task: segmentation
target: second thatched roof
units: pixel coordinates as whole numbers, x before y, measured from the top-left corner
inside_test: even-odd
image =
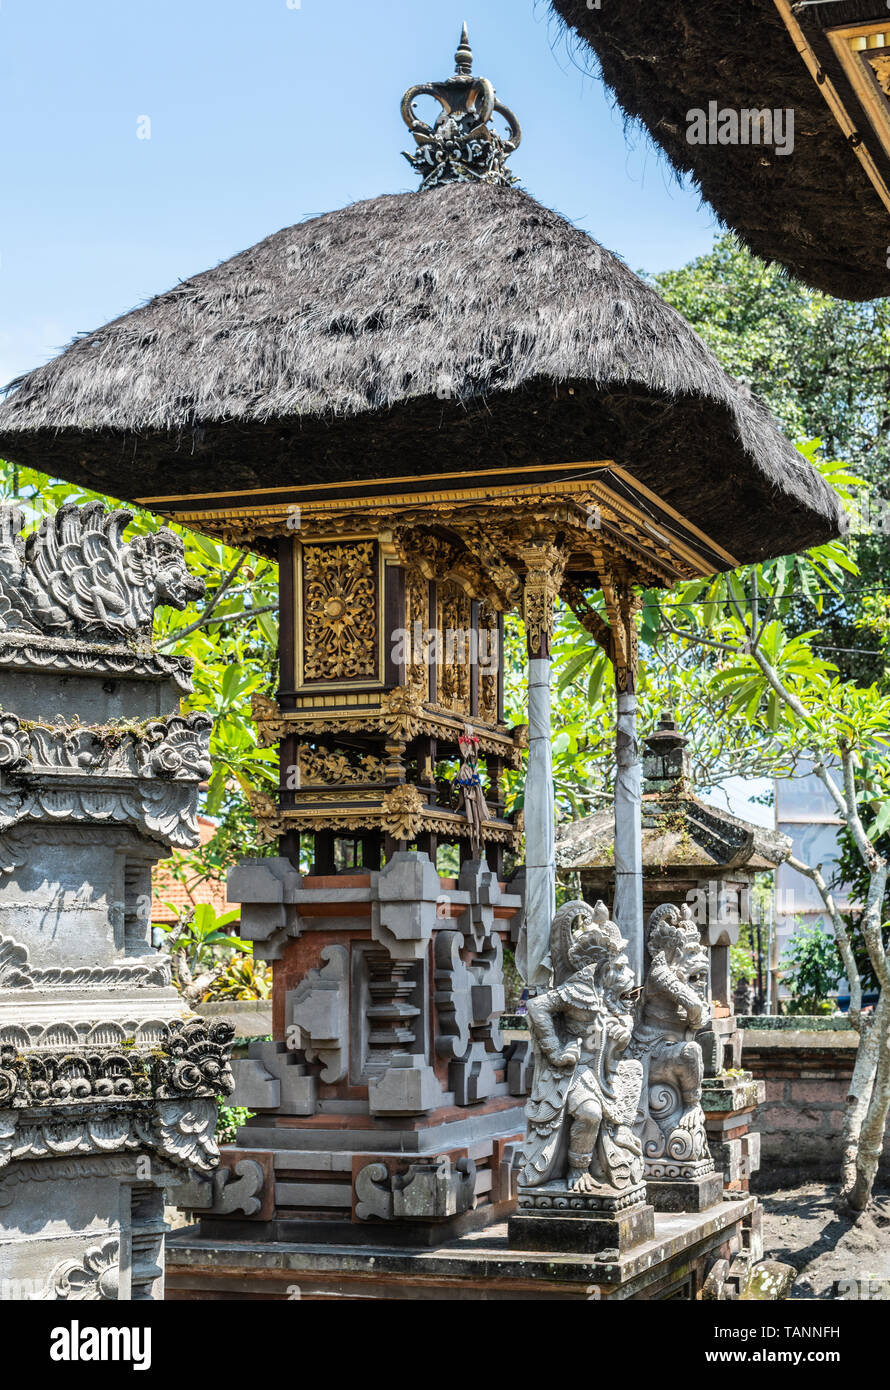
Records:
[[[677,172],[691,176],[725,225],[734,229],[755,254],[779,263],[810,286],[842,298],[869,299],[890,294],[888,212],[853,150],[856,142],[867,150],[879,178],[890,185],[890,158],[854,94],[826,36],[825,28],[870,19],[888,21],[885,0],[813,0],[790,8],[823,74],[841,96],[857,129],[854,140],[844,132],[800,54],[773,0],[635,0],[592,7],[586,0],[550,0],[554,12],[584,43],[625,114],[645,127]],[[792,110],[794,115],[793,152],[781,155],[761,144],[688,143],[689,111],[707,110],[712,100],[720,110]]]
[[[54,360],[18,380],[0,411],[0,454],[123,498],[212,493],[389,477],[613,459],[740,560],[755,560],[826,541],[845,528],[838,498],[780,432],[766,409],[726,373],[693,329],[648,286],[585,233],[516,188],[452,183],[432,191],[374,198],[285,229],[75,342]]]

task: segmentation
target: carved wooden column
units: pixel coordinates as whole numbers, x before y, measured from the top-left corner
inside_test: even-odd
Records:
[[[556,545],[543,542],[522,547],[520,554],[526,570],[523,586],[523,609],[529,661],[528,700],[529,730],[529,754],[525,786],[524,815],[526,846],[526,890],[525,917],[518,963],[530,988],[549,986],[550,972],[548,964],[550,926],[555,909],[555,816],[551,740],[551,646],[554,624],[554,609],[566,556]]]

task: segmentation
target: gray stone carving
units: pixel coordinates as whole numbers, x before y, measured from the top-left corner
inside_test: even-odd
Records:
[[[624,952],[625,943],[601,902],[592,911],[586,903],[566,903],[555,915],[550,935],[555,988],[529,1001],[529,1021],[535,1052],[535,1078],[527,1109],[529,1131],[522,1185],[529,1188],[555,1184],[579,1196],[639,1189],[643,1170],[641,1145],[631,1128],[636,1116],[642,1083],[642,1064],[625,1056],[633,1033],[632,1001],[635,982]]]
[[[276,1111],[286,1115],[312,1115],[316,1111],[318,1082],[299,1051],[281,1042],[251,1041],[248,1046],[248,1057],[231,1063],[236,1085],[231,1098],[231,1104],[255,1111]]]
[[[171,981],[170,959],[155,957],[104,966],[51,967],[35,968],[30,965],[28,947],[0,934],[0,989],[33,989],[51,987],[69,989],[79,989],[85,986],[97,986],[109,989],[123,989],[138,985],[151,985],[168,986]]]
[[[386,948],[394,960],[418,960],[424,958],[437,922],[437,910],[441,895],[441,887],[438,874],[428,855],[404,851],[393,854],[381,871],[372,874],[372,905],[371,928],[372,937]]]
[[[181,848],[196,843],[198,784],[210,776],[209,737],[212,721],[199,712],[185,718],[180,716],[117,729],[112,723],[100,728],[23,726],[13,714],[0,719],[0,833],[23,821],[114,821],[134,825]]]
[[[335,945],[325,948],[320,957],[327,963],[320,969],[311,970],[295,989],[286,995],[286,1011],[289,1017],[288,1045],[302,1049],[307,1062],[322,1062],[321,1080],[330,1085],[346,1078],[348,1062],[349,1006],[348,980],[349,970],[348,948]]]
[[[646,944],[648,967],[630,1053],[643,1063],[644,1077],[641,1111],[636,1128],[642,1144],[647,1178],[664,1180],[696,1178],[715,1171],[705,1133],[705,1119],[701,1104],[703,1069],[702,1053],[694,1034],[709,1022],[710,1011],[707,999],[709,960],[688,906],[664,905],[652,912],[647,927]]]
[[[296,1240],[302,1226],[316,1238],[320,1210],[328,1239],[361,1240],[356,1221],[408,1222],[399,1238],[424,1240],[425,1223],[489,1219],[496,1208],[500,1214],[515,1191],[519,1140],[524,1128],[522,1106],[531,1068],[524,1043],[504,1045],[497,1022],[504,1007],[502,939],[517,930],[522,898],[501,886],[485,862],[464,863],[456,886],[440,879],[428,853],[394,854],[383,871],[303,880],[285,859],[250,861],[230,873],[229,898],[238,898],[254,939],[270,955],[283,958],[281,973],[300,982],[285,992],[284,1038],[250,1044],[247,1056],[232,1063],[237,1085],[231,1101],[255,1113],[235,1138],[238,1149],[288,1175],[275,1181],[276,1220]],[[209,1238],[226,1237],[221,1213],[202,1208],[202,1230]]]
[[[94,504],[64,507],[24,541],[22,512],[0,508],[0,1201],[5,1211],[0,1243],[0,1275],[49,1299],[162,1297],[164,1190],[179,1170],[212,1171],[219,1159],[215,1138],[217,1099],[231,1091],[231,1025],[186,1019],[187,1011],[171,983],[169,958],[151,948],[151,869],[172,848],[196,845],[199,785],[210,774],[208,716],[178,711],[179,695],[191,688],[190,663],[152,650],[153,609],[162,602],[182,609],[204,590],[186,571],[182,541],[167,529],[123,542],[130,514]]]
[[[241,934],[244,939],[253,941],[255,958],[266,960],[280,959],[287,940],[298,937],[302,929],[302,922],[295,904],[302,885],[302,878],[286,858],[246,859],[228,872],[227,897],[230,902],[241,904]]]
[[[166,528],[125,545],[122,535],[134,514],[125,510],[109,512],[101,501],[84,505],[66,504],[24,541],[20,535],[26,519],[19,507],[4,507],[0,516],[0,629],[106,641],[134,637],[150,645],[154,609],[164,605],[182,609],[203,595],[203,585],[186,571],[182,540]]]
[[[528,1012],[535,1057],[534,1083],[526,1110],[529,1131],[518,1189],[518,1212],[508,1223],[509,1242],[519,1248],[542,1249],[625,1250],[654,1235],[654,1211],[646,1201],[641,1144],[633,1131],[644,1077],[641,1062],[627,1055],[633,1034],[633,1009],[638,992],[620,933],[601,901],[592,910],[586,903],[572,902],[558,909],[551,924],[550,951],[555,987],[529,1000]]]
[[[446,1155],[411,1162],[405,1171],[392,1171],[383,1162],[372,1162],[360,1168],[354,1182],[356,1199],[355,1214],[361,1221],[376,1218],[384,1220],[443,1220],[473,1210],[476,1204],[475,1192],[476,1174],[475,1164],[468,1158],[459,1158],[454,1165]]]
[[[114,1300],[118,1299],[120,1267],[119,1261],[120,1243],[118,1239],[112,1238],[99,1245],[88,1248],[80,1260],[71,1259],[63,1261],[51,1273],[49,1284],[51,1298],[63,1301]]]
[[[265,1179],[262,1165],[254,1159],[242,1158],[232,1166],[219,1166],[208,1176],[191,1173],[189,1178],[175,1185],[170,1194],[175,1204],[182,1209],[217,1215],[231,1215],[238,1213],[248,1216],[254,1216],[261,1208]]]

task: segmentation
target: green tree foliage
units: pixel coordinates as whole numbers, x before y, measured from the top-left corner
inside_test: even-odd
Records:
[[[830,1011],[832,1007],[829,996],[843,974],[842,967],[835,940],[819,926],[798,926],[782,955],[781,970],[783,981],[792,993],[787,1012],[794,1014],[812,1015]]]
[[[890,300],[859,303],[842,301],[809,289],[751,255],[729,233],[717,239],[711,252],[678,269],[653,277],[654,287],[695,327],[726,368],[770,407],[791,439],[822,439],[825,457],[837,459],[866,484],[852,550],[861,578],[842,593],[824,592],[818,640],[825,647],[853,649],[831,652],[841,672],[865,685],[884,678],[885,659],[867,621],[872,613],[887,615],[884,593],[890,558],[890,481]],[[811,624],[806,600],[792,606],[785,623],[799,631]]]

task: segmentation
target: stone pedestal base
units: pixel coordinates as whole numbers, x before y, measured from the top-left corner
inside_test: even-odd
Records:
[[[378,1244],[369,1228],[363,1246],[339,1246],[335,1244],[268,1244],[248,1240],[201,1239],[195,1229],[179,1231],[168,1237],[166,1297],[170,1300],[340,1300],[487,1300],[572,1300],[585,1301],[697,1300],[715,1263],[732,1262],[745,1254],[755,1261],[763,1257],[754,1223],[761,1209],[753,1198],[723,1202],[705,1214],[673,1213],[654,1217],[654,1235],[624,1252],[537,1251],[511,1248],[505,1223],[428,1250]],[[730,1280],[723,1297],[738,1297],[736,1283]]]
[[[688,1179],[674,1180],[646,1179],[647,1198],[657,1212],[702,1212],[720,1203],[723,1196],[723,1175],[713,1171],[711,1173]]]
[[[612,1253],[617,1256],[654,1237],[654,1207],[640,1202],[632,1208],[614,1215],[554,1212],[520,1213],[510,1218],[508,1225],[508,1242],[512,1248],[543,1252]]]
[[[508,1241],[512,1248],[542,1251],[614,1252],[616,1256],[654,1236],[654,1208],[646,1202],[646,1188],[642,1184],[620,1194],[605,1188],[591,1194],[568,1193],[564,1185],[519,1189],[519,1210],[508,1222]]]

